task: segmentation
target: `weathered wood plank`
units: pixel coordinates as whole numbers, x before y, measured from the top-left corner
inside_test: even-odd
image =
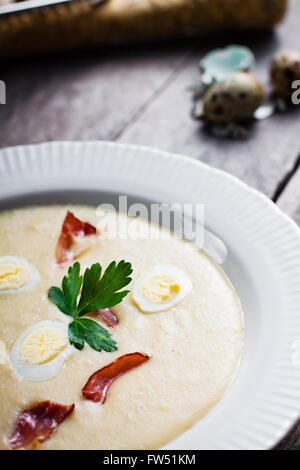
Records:
[[[206,134],[202,129],[201,124],[191,120],[189,116],[191,105],[191,98],[187,89],[198,78],[197,64],[205,48],[197,44],[187,67],[181,71],[173,82],[157,99],[152,102],[135,123],[129,126],[119,138],[123,142],[148,145],[174,152],[183,153],[222,169],[226,170],[239,177],[268,195],[272,196],[278,183],[286,172],[290,170],[300,150],[299,113],[293,112],[282,115],[278,115],[256,124],[250,137],[245,141],[230,141],[218,140]],[[300,2],[292,0],[290,11],[285,21],[278,29],[277,34],[261,37],[239,39],[239,42],[249,45],[255,53],[257,61],[256,72],[264,83],[268,83],[268,67],[273,53],[280,48],[287,47],[300,47],[300,42],[298,20],[300,16]],[[232,38],[220,38],[206,45],[207,50],[217,45],[222,47],[231,42]]]
[[[1,79],[7,83],[7,104],[0,106],[0,147],[54,140],[113,139],[119,132],[168,80],[185,59],[188,44],[183,43],[178,49],[172,48],[168,45],[161,47],[141,47],[134,50],[119,49],[75,55],[7,64],[7,70],[1,72]]]

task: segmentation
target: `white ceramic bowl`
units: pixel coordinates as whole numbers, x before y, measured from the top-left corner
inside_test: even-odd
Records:
[[[140,201],[205,203],[205,224],[226,243],[228,250],[228,256],[223,268],[233,283],[241,299],[245,314],[245,350],[236,379],[223,398],[198,424],[167,445],[164,449],[266,449],[275,445],[289,429],[300,413],[300,232],[296,224],[284,214],[267,198],[230,175],[188,158],[145,148],[102,142],[73,143],[69,142],[56,142],[37,145],[4,149],[0,151],[0,209],[31,204],[55,202],[68,202],[97,204],[103,201],[115,200],[118,194],[127,194]]]

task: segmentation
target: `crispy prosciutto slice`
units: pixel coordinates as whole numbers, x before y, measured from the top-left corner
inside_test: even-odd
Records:
[[[17,418],[14,429],[9,439],[9,444],[12,449],[16,449],[27,446],[35,441],[42,442],[46,440],[63,420],[73,411],[75,405],[74,404],[67,406],[49,401],[43,401],[31,408],[21,412]]]
[[[87,222],[83,222],[76,218],[72,212],[68,211],[63,223],[61,233],[57,243],[56,252],[57,263],[61,264],[73,260],[75,256],[70,249],[73,242],[75,238],[81,238],[90,235],[96,235],[96,228]]]
[[[107,326],[112,327],[116,326],[118,323],[119,322],[117,317],[109,308],[105,308],[103,309],[99,309],[95,311],[95,312],[100,319],[105,322]]]
[[[136,352],[135,353],[127,354],[120,357],[115,361],[91,375],[84,387],[82,393],[85,398],[101,404],[105,402],[108,390],[110,386],[114,381],[125,373],[149,360],[150,356]]]

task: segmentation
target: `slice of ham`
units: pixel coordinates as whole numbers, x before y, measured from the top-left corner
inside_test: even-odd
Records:
[[[10,448],[14,449],[23,448],[34,442],[43,442],[50,436],[57,427],[73,410],[75,405],[74,404],[67,406],[49,401],[43,401],[31,408],[25,410],[20,413],[15,424],[14,429],[9,439]]]
[[[95,312],[100,319],[105,322],[107,326],[112,327],[116,326],[118,323],[119,322],[117,316],[108,308],[104,308],[106,309],[99,309],[95,311]]]
[[[150,356],[136,352],[135,353],[127,354],[120,357],[115,361],[101,369],[97,371],[89,378],[82,391],[83,396],[87,399],[102,404],[105,402],[108,390],[111,385],[114,381],[125,373],[142,364],[150,359]]]
[[[56,253],[57,263],[61,264],[70,261],[74,260],[75,257],[70,248],[75,238],[80,238],[91,235],[96,235],[96,228],[87,222],[83,222],[76,218],[72,212],[68,211],[63,223],[61,233],[58,240],[56,249]]]

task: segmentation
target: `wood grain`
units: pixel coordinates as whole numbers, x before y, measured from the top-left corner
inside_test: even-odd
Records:
[[[183,153],[234,174],[271,197],[276,190],[277,185],[294,164],[300,150],[299,116],[300,110],[281,115],[277,115],[267,120],[259,122],[254,126],[248,139],[243,141],[218,140],[204,133],[202,124],[187,118],[191,108],[191,98],[187,88],[198,80],[197,63],[204,51],[203,45],[197,44],[194,49],[186,67],[180,71],[173,81],[150,105],[138,118],[136,122],[130,124],[120,137],[121,142],[149,145],[173,152]],[[277,33],[273,35],[252,37],[246,37],[238,41],[251,47],[255,54],[257,62],[255,71],[264,84],[268,84],[268,69],[273,53],[280,48],[292,46],[300,48],[300,41],[298,21],[300,17],[300,2],[294,1],[291,5],[290,11],[286,20],[278,29]],[[237,38],[217,38],[214,45],[223,46]]]
[[[5,72],[1,74],[1,79],[5,81],[7,89],[7,104],[0,107],[0,147],[54,140],[89,140],[103,139],[112,140],[155,95],[167,82],[184,60],[189,46],[184,43],[174,51],[168,46],[157,48],[143,47],[132,50],[123,49],[75,54],[48,59],[31,60],[8,63]]]

